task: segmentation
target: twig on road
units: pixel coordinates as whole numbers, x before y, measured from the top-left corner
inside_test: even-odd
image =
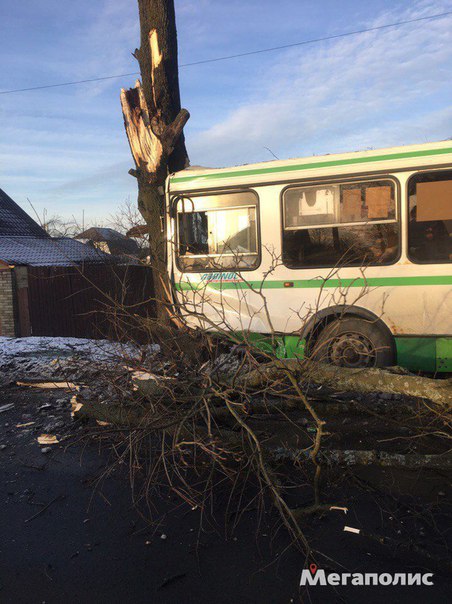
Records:
[[[27,523],[33,520],[39,516],[45,511],[54,503],[60,500],[66,499],[66,495],[62,495],[60,494],[52,500],[47,504],[40,510],[35,514],[23,522]]]

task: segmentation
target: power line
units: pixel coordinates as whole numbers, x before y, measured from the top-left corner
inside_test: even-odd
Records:
[[[181,65],[181,67],[185,67],[220,61],[252,55],[275,51],[310,44],[346,37],[384,29],[399,26],[416,22],[435,19],[452,14],[452,10],[444,13],[397,22],[360,30],[342,33],[325,37],[306,40],[300,42],[247,52],[231,55],[198,61]]]
[[[285,45],[267,48],[214,58],[201,60],[180,65],[181,68],[194,66],[222,61],[286,49],[340,38],[372,32],[413,23],[441,18],[452,14],[451,10],[443,13],[411,19],[373,27],[319,38],[315,38]],[[9,94],[69,86],[79,84],[95,82],[140,75],[139,71],[130,73],[99,77],[68,82],[37,86],[33,87],[0,91],[0,95]]]
[[[9,90],[5,91],[0,91],[0,95],[9,94],[20,92],[25,92],[45,89],[68,86],[85,83],[95,82],[137,75],[141,74],[138,72],[134,72],[132,73],[114,75],[81,80],[62,83],[46,85],[39,86],[27,88]]]

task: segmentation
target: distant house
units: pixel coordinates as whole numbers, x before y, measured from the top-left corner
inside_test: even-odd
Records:
[[[78,267],[86,265],[100,265],[112,259],[100,251],[69,238],[52,238],[22,209],[0,188],[0,336],[28,335],[33,332],[30,318],[32,301],[29,297],[29,278],[34,269],[40,267]],[[40,304],[44,303],[41,297]]]
[[[84,231],[75,237],[78,240],[104,252],[118,256],[138,257],[140,252],[139,246],[134,240],[129,238],[117,231],[110,228],[93,227]]]
[[[141,260],[150,264],[150,247],[149,243],[150,237],[149,226],[145,224],[138,224],[129,229],[126,234],[127,238],[131,238],[136,241],[138,246],[140,250],[139,257]]]
[[[136,225],[130,229],[128,231],[126,235],[127,237],[140,238],[148,238],[149,236],[149,226],[145,224],[139,224],[141,225]]]

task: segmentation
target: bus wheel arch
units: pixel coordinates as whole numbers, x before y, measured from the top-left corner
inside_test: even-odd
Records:
[[[371,366],[380,367],[391,366],[396,363],[396,348],[393,334],[383,320],[367,309],[355,306],[351,307],[343,305],[329,308],[319,312],[307,323],[301,334],[306,341],[306,349],[308,356],[315,360],[327,362],[346,367],[360,367]]]

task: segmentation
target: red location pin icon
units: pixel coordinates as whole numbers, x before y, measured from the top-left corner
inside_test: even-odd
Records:
[[[309,566],[310,571],[312,575],[316,575],[315,574],[317,570],[317,565],[313,563],[312,562]]]

